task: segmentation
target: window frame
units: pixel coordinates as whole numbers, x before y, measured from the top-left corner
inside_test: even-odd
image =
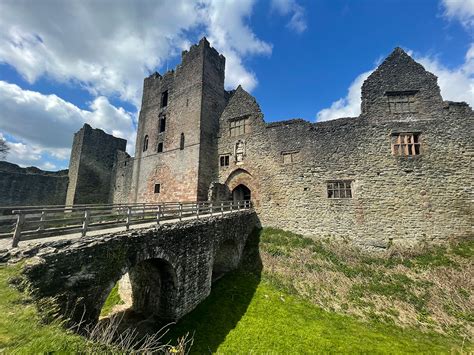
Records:
[[[251,132],[249,122],[249,117],[247,116],[243,116],[245,117],[240,117],[229,120],[229,136],[232,137],[237,137]]]
[[[300,151],[298,150],[295,150],[291,151],[285,151],[281,152],[282,159],[282,163],[286,165],[289,164],[293,164],[299,162],[299,155]],[[285,161],[285,157],[289,157],[290,159],[290,161]]]
[[[155,183],[154,186],[154,194],[160,194],[161,192],[161,183]]]
[[[327,199],[332,200],[349,200],[354,198],[353,188],[353,184],[354,180],[344,179],[342,180],[330,180],[326,181],[326,195]]]
[[[225,168],[229,166],[230,166],[230,154],[221,154],[219,157],[219,164],[220,168]]]
[[[406,158],[411,157],[422,156],[422,151],[421,132],[393,132],[391,135],[391,145],[392,155],[396,157]]]
[[[413,114],[417,113],[417,103],[415,97],[418,91],[416,90],[408,90],[404,91],[388,91],[384,94],[387,98],[388,109],[391,114]]]

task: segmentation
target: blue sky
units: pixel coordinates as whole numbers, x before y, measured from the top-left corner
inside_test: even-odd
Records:
[[[204,36],[227,58],[226,88],[231,89],[240,84],[257,98],[268,122],[298,117],[313,121],[318,121],[359,115],[360,87],[365,79],[396,46],[401,46],[428,69],[437,74],[444,99],[467,102],[474,107],[474,0],[249,0],[164,0],[160,1],[142,0],[78,0],[74,1],[52,0],[2,0],[0,4],[0,134],[11,148],[6,160],[25,166],[34,165],[50,171],[67,167],[73,135],[85,122],[129,141],[128,150],[132,155],[143,77],[156,70],[162,73],[178,64],[181,51]]]

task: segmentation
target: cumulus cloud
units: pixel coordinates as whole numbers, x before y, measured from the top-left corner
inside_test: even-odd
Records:
[[[467,28],[474,29],[474,0],[442,0],[442,4],[445,10],[444,15],[449,18],[458,20]]]
[[[305,12],[305,9],[294,0],[272,0],[272,9],[277,11],[280,15],[285,16],[290,15],[291,18],[287,25],[288,28],[298,33],[304,32],[307,28],[307,24]]]
[[[362,73],[358,76],[351,84],[345,97],[339,99],[331,104],[332,105],[328,108],[323,109],[317,113],[317,121],[325,121],[345,117],[352,117],[360,115],[361,95],[361,88],[363,83],[373,71],[373,70]]]
[[[2,119],[0,121],[0,130],[16,138],[17,142],[7,142],[11,149],[8,156],[9,160],[24,165],[40,161],[46,153],[55,158],[61,160],[68,159],[72,143],[73,135],[84,123],[88,123],[118,137],[126,138],[133,146],[134,140],[134,131],[132,115],[123,109],[113,106],[106,97],[98,97],[90,103],[90,110],[84,110],[54,95],[44,95],[40,93],[28,90],[24,90],[18,86],[4,81],[0,81],[0,110]]]
[[[161,66],[170,55],[176,54],[189,44],[187,36],[193,30],[205,29],[205,34],[211,38],[218,49],[228,55],[228,85],[244,84],[248,90],[254,89],[257,81],[254,74],[243,65],[243,56],[255,54],[267,54],[271,52],[271,46],[256,37],[246,22],[252,11],[254,0],[202,0],[197,2],[190,0],[135,1],[115,0],[94,1],[90,0],[68,2],[60,0],[39,1],[17,0],[0,1],[0,61],[14,66],[28,82],[32,83],[44,75],[60,82],[75,82],[86,88],[94,95],[118,95],[121,99],[139,106],[143,79],[151,71]]]
[[[268,43],[258,38],[252,31],[246,21],[251,16],[254,0],[241,0],[237,1],[229,0],[205,0],[204,4],[206,8],[204,21],[207,25],[206,30],[210,43],[226,56],[226,88],[234,88],[240,84],[248,91],[252,91],[258,83],[255,73],[247,69],[243,64],[243,58],[249,55],[269,55],[272,51],[272,46]]]
[[[474,108],[474,43],[472,43],[466,54],[464,63],[459,67],[452,69],[445,66],[435,57],[415,55],[412,51],[407,51],[417,61],[423,65],[425,69],[433,73],[437,76],[442,95],[445,100],[458,101],[464,101]],[[316,120],[323,121],[345,117],[351,117],[360,115],[361,93],[361,88],[364,81],[373,71],[373,70],[361,74],[353,81],[349,88],[346,96],[332,103],[330,107],[321,110],[317,113]]]

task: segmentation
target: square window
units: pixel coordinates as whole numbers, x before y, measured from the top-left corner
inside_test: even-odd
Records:
[[[283,164],[290,164],[298,161],[299,153],[298,151],[294,151],[292,152],[282,152]]]
[[[158,183],[154,185],[154,192],[155,194],[159,194],[161,189],[161,184]]]
[[[345,180],[341,181],[331,181],[327,182],[327,194],[328,198],[344,198],[342,199],[352,198],[352,190],[351,192],[352,181],[348,180]]]
[[[420,133],[398,133],[392,135],[392,154],[396,156],[415,156],[421,154],[421,150]]]
[[[229,122],[229,132],[231,137],[233,137],[248,133],[250,132],[250,128],[248,124],[248,118],[243,118],[239,119],[233,120]]]
[[[416,106],[415,95],[417,91],[390,91],[386,92],[387,100],[389,108],[390,113],[396,114],[411,113],[416,113],[417,111]]]
[[[221,167],[225,167],[229,166],[230,159],[230,155],[228,154],[224,155],[221,155],[220,158],[220,165]]]

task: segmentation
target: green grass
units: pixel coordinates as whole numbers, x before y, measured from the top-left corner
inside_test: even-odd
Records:
[[[109,314],[116,305],[120,305],[125,303],[122,301],[118,292],[118,282],[113,288],[111,291],[104,304],[101,311],[100,316],[105,316]]]
[[[0,266],[0,353],[17,353],[21,354],[44,353],[48,352],[71,353],[87,350],[97,352],[105,349],[104,348],[90,342],[84,338],[71,332],[67,331],[57,321],[50,324],[42,324],[38,313],[35,307],[26,296],[8,285],[8,281],[11,277],[15,277],[19,273],[20,265],[14,266]]]
[[[318,352],[347,353],[351,352],[362,353],[405,353],[409,352],[426,353],[447,353],[454,349],[460,350],[460,342],[434,333],[424,333],[414,330],[408,330],[375,322],[364,323],[348,316],[324,311],[302,299],[282,292],[272,284],[264,280],[260,281],[254,274],[239,271],[226,276],[215,284],[211,295],[191,313],[183,318],[173,329],[171,336],[194,332],[194,343],[190,353],[200,354],[213,352],[224,353],[313,353]]]

